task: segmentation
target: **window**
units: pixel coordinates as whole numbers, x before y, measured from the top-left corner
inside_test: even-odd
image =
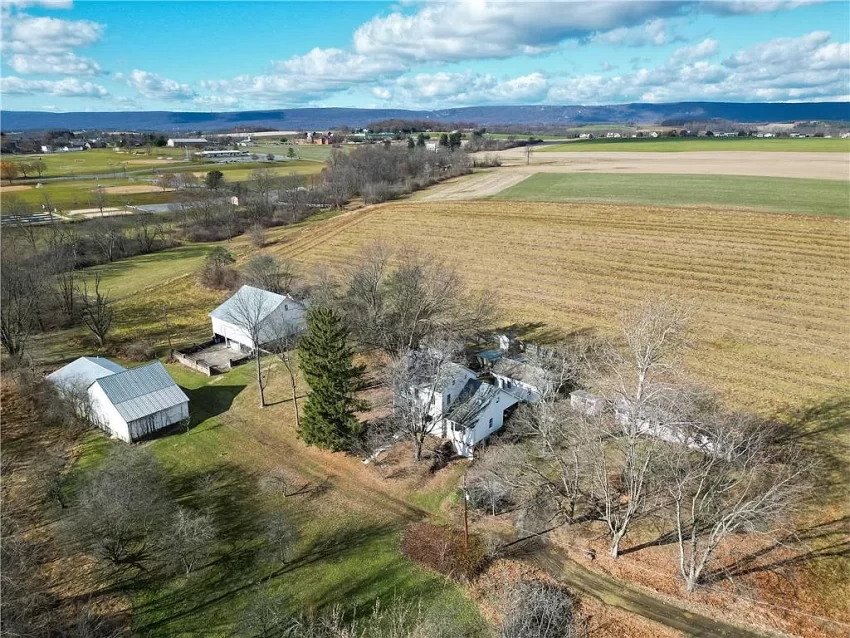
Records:
[[[492,429],[493,425],[493,418],[490,418],[489,420],[488,429]]]

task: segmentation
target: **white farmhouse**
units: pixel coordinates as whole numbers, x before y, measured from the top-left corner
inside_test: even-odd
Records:
[[[529,363],[521,359],[513,358],[503,358],[495,363],[491,371],[498,387],[514,395],[521,401],[532,403],[540,399],[541,395],[549,389],[549,382],[545,371],[538,366]]]
[[[173,380],[159,361],[129,369],[102,358],[83,357],[46,377],[64,391],[81,391],[84,387],[91,405],[91,416],[96,423],[115,437],[128,442],[136,441],[174,424],[189,418],[188,398]]]
[[[182,147],[196,147],[208,144],[207,138],[169,138],[166,143],[167,147],[175,148]]]
[[[430,388],[420,391],[420,400],[431,405],[430,414],[434,420],[430,430],[432,435],[451,440],[456,451],[461,456],[468,457],[472,456],[475,446],[503,427],[506,410],[515,406],[520,401],[517,397],[495,386],[478,380],[474,372],[463,366],[453,363],[446,363],[441,366],[438,379],[434,386],[433,397]]]
[[[237,351],[251,351],[275,340],[279,327],[283,325],[291,326],[294,331],[303,330],[306,325],[306,304],[288,295],[281,295],[244,284],[236,293],[209,314],[211,318],[214,339],[225,342],[228,346]],[[260,343],[255,344],[247,326],[257,323]]]

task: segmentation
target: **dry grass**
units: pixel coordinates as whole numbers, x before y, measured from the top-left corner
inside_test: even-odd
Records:
[[[850,304],[848,221],[844,220],[702,209],[664,209],[603,205],[488,202],[403,203],[368,208],[282,235],[271,250],[296,259],[305,270],[324,268],[335,271],[350,263],[353,255],[372,241],[416,245],[452,260],[473,285],[490,289],[504,310],[503,323],[529,322],[540,335],[588,328],[615,329],[617,312],[646,295],[677,295],[695,300],[698,312],[693,324],[694,345],[685,362],[692,376],[721,390],[736,403],[767,415],[817,403],[850,390],[848,312]]]

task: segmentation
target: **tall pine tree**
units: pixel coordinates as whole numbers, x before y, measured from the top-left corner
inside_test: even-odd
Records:
[[[298,350],[300,364],[303,375],[311,389],[305,405],[301,426],[300,437],[309,445],[336,450],[346,449],[360,432],[361,427],[353,413],[363,406],[355,395],[361,386],[365,367],[353,364],[353,352],[348,344],[349,332],[333,309],[316,306],[308,311],[308,334],[299,341]]]

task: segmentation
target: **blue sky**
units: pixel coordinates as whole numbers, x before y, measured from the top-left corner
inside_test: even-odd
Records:
[[[2,108],[18,110],[239,110],[316,106],[442,108],[479,104],[590,104],[695,100],[754,101],[850,100],[850,3],[812,0],[622,1],[617,2],[570,0],[497,2],[490,0],[371,2],[269,2],[0,0],[2,15]]]

